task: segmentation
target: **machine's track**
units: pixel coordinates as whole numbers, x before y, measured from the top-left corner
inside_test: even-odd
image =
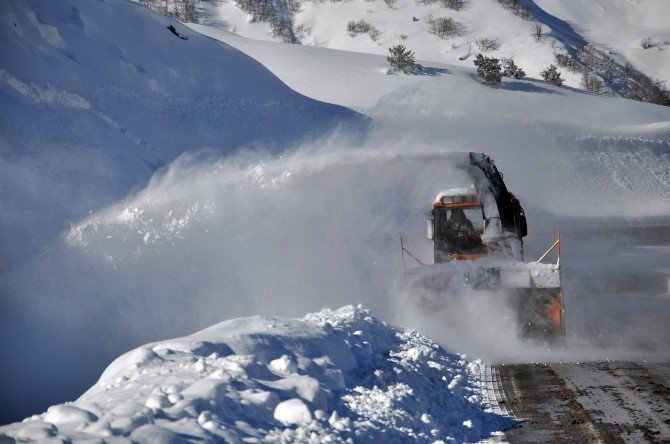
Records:
[[[544,442],[599,442],[606,443],[649,442],[670,443],[670,364],[658,364],[623,362],[595,362],[589,363],[495,365],[490,370],[494,386],[500,387],[499,392],[488,394],[495,397],[500,410],[524,421],[517,427],[505,432],[505,440],[511,443]]]

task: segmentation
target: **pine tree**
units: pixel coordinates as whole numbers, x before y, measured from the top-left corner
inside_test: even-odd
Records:
[[[503,76],[510,77],[517,79],[521,79],[525,77],[526,73],[522,69],[516,65],[512,58],[503,60],[502,70]]]
[[[407,49],[402,45],[397,45],[389,48],[390,56],[387,56],[387,60],[391,66],[391,69],[395,72],[400,72],[406,74],[414,73],[414,72],[423,70],[421,66],[415,62],[415,56],[413,51]]]
[[[560,77],[560,73],[555,65],[551,64],[550,66],[540,73],[543,78],[550,84],[557,86],[561,86],[565,80]]]
[[[477,54],[475,57],[474,64],[477,68],[477,75],[483,83],[491,86],[499,84],[502,79],[502,73],[499,59],[486,57],[481,54]]]

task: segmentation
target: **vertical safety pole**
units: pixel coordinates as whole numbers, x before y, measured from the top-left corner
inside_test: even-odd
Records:
[[[557,243],[558,241],[557,250],[558,255],[557,262],[558,266],[559,278],[561,281],[561,287],[558,295],[560,304],[561,314],[561,332],[563,336],[565,335],[564,306],[564,300],[562,288],[562,280],[560,268],[561,244],[561,237],[560,228],[558,228],[557,233]]]

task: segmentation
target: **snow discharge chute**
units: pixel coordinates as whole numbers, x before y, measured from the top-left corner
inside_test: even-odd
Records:
[[[493,297],[504,298],[507,306],[512,307],[517,327],[523,336],[551,340],[564,335],[563,304],[560,271],[560,237],[537,262],[524,262],[523,239],[527,233],[526,217],[520,202],[507,188],[492,159],[482,153],[447,153],[442,160],[467,173],[472,182],[470,188],[456,188],[443,191],[437,195],[428,222],[428,236],[434,244],[434,264],[406,269],[402,284],[403,308],[433,313],[450,309],[450,296],[465,289],[476,292],[487,292]],[[541,262],[556,247],[558,254],[557,263],[547,264]],[[402,245],[403,254],[410,252]]]

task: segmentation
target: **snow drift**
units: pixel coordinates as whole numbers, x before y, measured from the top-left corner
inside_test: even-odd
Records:
[[[226,321],[186,337],[148,344],[125,354],[111,364],[96,384],[75,402],[52,406],[43,414],[0,428],[0,436],[24,440],[54,438],[76,440],[96,438],[127,437],[134,441],[157,440],[164,442],[211,440],[238,442],[250,439],[268,442],[409,442],[433,442],[437,441],[476,442],[512,426],[515,421],[491,412],[479,378],[483,368],[481,362],[468,362],[461,356],[448,353],[434,342],[412,330],[398,330],[381,322],[359,307],[348,306],[337,310],[325,310],[296,319],[257,316]]]

